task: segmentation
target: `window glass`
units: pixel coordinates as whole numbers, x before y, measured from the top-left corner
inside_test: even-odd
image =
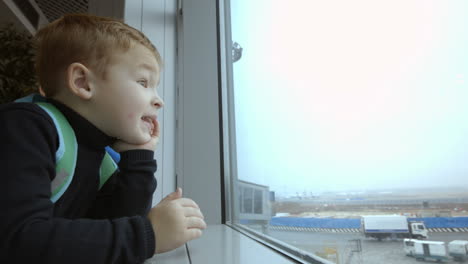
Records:
[[[468,1],[410,0],[377,1],[371,0],[340,1],[280,0],[231,0],[226,2],[230,9],[231,42],[226,45],[233,49],[232,86],[235,123],[236,174],[233,179],[240,205],[235,207],[234,221],[245,227],[260,232],[320,258],[335,263],[419,263],[414,257],[407,256],[403,246],[405,237],[448,243],[454,240],[468,240],[468,26]],[[452,264],[449,251],[443,257]],[[409,221],[417,223],[413,231]]]
[[[249,188],[242,188],[243,190],[243,213],[252,213],[253,201],[253,189]]]
[[[263,195],[261,190],[255,190],[254,203],[254,214],[262,214],[263,210],[262,209],[263,205],[263,201],[262,197]]]

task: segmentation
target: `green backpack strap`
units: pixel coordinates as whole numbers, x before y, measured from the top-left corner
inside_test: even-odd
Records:
[[[51,183],[51,201],[55,203],[63,194],[69,186],[73,178],[77,160],[77,151],[78,147],[74,131],[65,117],[55,106],[49,103],[41,102],[36,102],[41,108],[47,112],[52,119],[56,127],[59,138],[59,146],[56,155],[56,176]],[[118,168],[116,163],[106,150],[106,152],[100,167],[100,175],[99,190]]]
[[[51,201],[55,203],[63,194],[69,186],[72,180],[76,166],[77,156],[77,143],[75,134],[72,128],[64,116],[56,107],[49,103],[41,102],[36,102],[40,107],[47,112],[52,119],[56,127],[59,139],[59,146],[56,155],[56,176],[51,183]]]
[[[118,166],[114,160],[108,152],[106,150],[100,169],[100,179],[99,190],[104,185],[106,181],[110,178],[118,168]]]

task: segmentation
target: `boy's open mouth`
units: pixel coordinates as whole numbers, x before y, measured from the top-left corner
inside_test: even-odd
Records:
[[[157,124],[156,116],[144,116],[140,119],[142,119],[148,128],[149,132],[150,130],[150,135],[154,135]]]

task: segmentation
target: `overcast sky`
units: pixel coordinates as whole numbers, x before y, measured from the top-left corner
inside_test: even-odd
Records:
[[[244,49],[243,58],[234,64],[238,165],[239,179],[266,185],[278,193],[314,192],[355,189],[378,189],[407,187],[468,186],[468,26],[468,0],[401,0],[383,1],[367,0],[345,1],[295,0],[231,0],[233,40],[238,42]]]

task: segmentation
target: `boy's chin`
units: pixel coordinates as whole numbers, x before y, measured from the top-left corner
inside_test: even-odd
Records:
[[[128,141],[124,140],[125,141],[130,144],[135,145],[143,145],[147,143],[151,140],[151,136],[147,135],[138,135],[140,136],[136,136],[131,138],[130,137]]]

